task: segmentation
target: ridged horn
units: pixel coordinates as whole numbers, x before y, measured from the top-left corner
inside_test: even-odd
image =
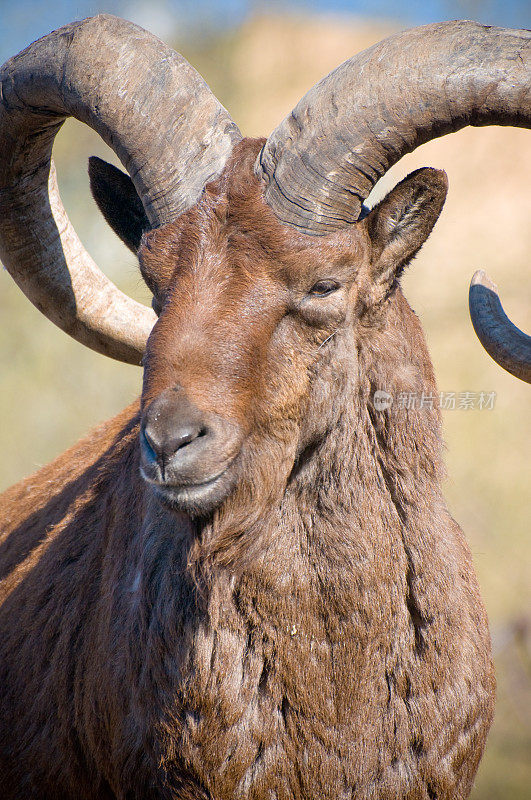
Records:
[[[10,60],[0,69],[0,258],[24,293],[48,318],[79,341],[97,351],[126,362],[139,364],[155,317],[153,311],[125,296],[100,272],[76,236],[60,200],[51,155],[54,138],[66,118],[72,116],[93,128],[117,155],[131,177],[153,228],[173,220],[197,201],[205,184],[220,173],[241,133],[198,73],[179,55],[147,31],[127,21],[105,14],[63,27],[36,42]]]
[[[380,177],[405,154],[427,141],[467,126],[498,125],[531,126],[531,32],[490,27],[466,20],[423,26],[394,35],[346,61],[313,87],[269,137],[256,162],[255,171],[265,182],[264,197],[279,219],[307,233],[322,235],[357,221],[364,200]]]
[[[531,337],[520,330],[510,321],[503,309],[496,286],[483,270],[478,270],[472,278],[469,291],[469,310],[474,329],[481,343],[492,359],[504,369],[527,383],[531,383]]]

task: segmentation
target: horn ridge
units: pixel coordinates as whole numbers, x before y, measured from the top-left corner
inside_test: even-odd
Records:
[[[531,127],[531,32],[491,27],[468,21],[454,21],[423,26],[396,34],[344,62],[313,87],[269,136],[255,164],[255,172],[264,181],[264,197],[280,220],[305,232],[321,235],[357,220],[364,200],[380,177],[404,155],[427,141],[470,125],[479,126],[492,124]],[[324,175],[321,184],[315,182],[315,174]],[[297,200],[290,204],[289,195]]]
[[[155,228],[176,218],[198,201],[205,183],[221,173],[236,141],[242,139],[238,128],[199,75],[184,58],[139,26],[106,13],[67,25],[47,35],[5,63],[0,70],[0,259],[30,300],[57,325],[84,344],[120,360],[139,364],[155,317],[151,310],[126,297],[100,272],[74,233],[60,199],[50,158],[54,137],[67,117],[72,116],[92,127],[110,146],[131,175],[151,225]]]

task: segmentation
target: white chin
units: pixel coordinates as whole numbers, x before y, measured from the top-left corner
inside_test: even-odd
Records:
[[[186,512],[192,516],[201,516],[211,513],[226,498],[233,486],[233,482],[225,473],[205,483],[189,486],[174,486],[166,484],[160,484],[150,483],[157,497],[166,505]]]

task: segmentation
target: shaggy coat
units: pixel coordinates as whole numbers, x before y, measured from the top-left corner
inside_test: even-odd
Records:
[[[148,344],[142,399],[1,498],[0,669],[0,772],[3,798],[146,800],[461,800],[470,792],[493,713],[494,682],[487,622],[467,545],[442,496],[441,422],[432,367],[418,320],[402,294],[397,277],[429,233],[444,201],[445,183],[439,172],[425,169],[407,179],[361,222],[326,237],[309,237],[279,223],[263,200],[252,166],[262,141],[238,144],[223,175],[180,220],[143,237],[139,257],[143,275],[162,312]],[[166,502],[141,475],[141,429],[151,404],[177,384],[200,410],[231,420],[239,437],[220,499],[196,508]],[[382,388],[396,399],[388,409],[376,410],[372,396]],[[425,395],[423,409],[395,402],[400,393]],[[331,275],[341,288],[328,294],[308,291]]]

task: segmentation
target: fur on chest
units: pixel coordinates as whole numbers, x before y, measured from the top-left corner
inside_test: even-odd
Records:
[[[364,581],[346,573],[326,582],[318,575],[262,585],[256,574],[240,580],[224,577],[214,584],[204,610],[191,616],[189,606],[175,622],[174,648],[156,661],[166,666],[155,675],[145,739],[149,741],[151,775],[170,790],[168,798],[207,798],[211,800],[251,800],[327,798],[430,798],[427,786],[439,787],[436,797],[457,798],[464,752],[477,749],[490,721],[484,685],[470,686],[465,680],[475,648],[467,641],[441,653],[437,643],[451,622],[443,615],[431,617],[425,648],[420,653],[400,565],[387,563],[386,575],[375,561],[374,571],[366,571]],[[188,794],[180,792],[184,782],[190,789]],[[461,615],[461,631],[465,631],[465,616]],[[444,742],[436,733],[446,730]]]
[[[389,676],[396,646],[389,631],[377,637],[371,627],[379,623],[380,611],[373,609],[373,623],[367,606],[333,603],[306,589],[258,596],[246,586],[234,587],[229,602],[210,603],[210,611],[189,635],[171,701],[161,706],[155,732],[158,764],[170,785],[178,786],[183,773],[209,797],[220,799],[260,800],[264,798],[353,797],[353,787],[386,784],[386,771],[396,772],[403,748],[396,742],[398,727],[405,741],[409,723],[407,706],[396,692],[390,700]],[[411,760],[418,756],[406,745],[405,785],[414,768]],[[405,621],[395,620],[395,630]]]

